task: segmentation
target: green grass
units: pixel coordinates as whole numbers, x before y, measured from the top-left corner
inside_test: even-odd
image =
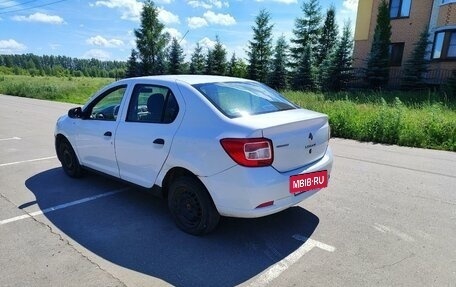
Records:
[[[284,92],[284,95],[302,107],[328,114],[331,127],[332,135],[336,137],[390,144],[396,144],[405,146],[456,151],[456,112],[454,103],[441,101],[438,94],[422,95],[416,92],[416,97],[412,98],[410,93],[394,93],[394,100],[389,93],[374,93],[370,95],[365,95],[345,93],[328,95],[311,93],[295,92]]]
[[[0,75],[0,93],[14,96],[25,97],[66,102],[81,104],[85,102],[92,94],[105,85],[114,81],[113,79],[99,78],[75,77],[36,77],[26,76],[4,75]]]
[[[444,94],[425,92],[354,92],[332,93],[327,94],[286,91],[282,93],[291,100],[303,107],[328,114],[330,120],[332,135],[336,137],[390,144],[396,144],[405,146],[456,151],[456,100],[447,98]],[[67,78],[0,75],[0,93],[18,96],[83,104],[95,91],[113,81],[113,79],[95,78]]]

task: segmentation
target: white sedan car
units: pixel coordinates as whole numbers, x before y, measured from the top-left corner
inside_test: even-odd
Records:
[[[55,144],[57,155],[66,174],[72,177],[80,177],[85,169],[94,170],[146,188],[159,189],[168,201],[170,211],[178,227],[184,231],[196,235],[210,232],[217,226],[220,216],[243,217],[259,217],[275,213],[297,204],[327,186],[333,162],[333,156],[328,144],[330,137],[330,129],[326,115],[298,107],[270,88],[258,82],[236,78],[212,76],[180,75],[176,76],[156,76],[125,79],[111,84],[99,91],[82,107],[73,108],[65,115],[58,119],[55,130]]]

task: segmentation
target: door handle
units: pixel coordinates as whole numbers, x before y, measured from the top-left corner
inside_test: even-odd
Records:
[[[164,139],[158,138],[154,140],[153,143],[156,144],[164,145],[165,143]]]
[[[111,137],[112,136],[112,132],[110,131],[108,131],[104,133],[104,136]]]

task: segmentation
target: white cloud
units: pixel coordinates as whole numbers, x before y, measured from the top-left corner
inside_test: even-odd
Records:
[[[96,59],[103,61],[109,60],[110,59],[110,55],[108,52],[98,49],[92,49],[88,51],[82,56],[82,58],[89,59],[95,58]]]
[[[28,16],[16,16],[12,17],[12,20],[16,21],[35,22],[45,23],[54,24],[63,24],[64,22],[63,18],[59,16],[53,15],[49,15],[37,12]]]
[[[155,0],[154,2],[158,4],[169,4],[173,2],[173,0]]]
[[[95,2],[95,6],[102,6],[114,9],[118,9],[122,14],[120,18],[124,20],[139,21],[141,12],[143,7],[143,3],[136,0],[103,0],[101,1],[97,1]]]
[[[13,39],[9,39],[7,40],[0,40],[0,54],[14,54],[19,53],[25,50],[26,50],[27,47],[25,45],[18,42]]]
[[[343,19],[342,17],[337,18],[337,20],[339,27],[340,31],[342,31],[342,29],[347,21],[350,23],[352,33],[354,32],[356,20],[358,6],[359,0],[344,0],[342,4],[343,7],[341,9],[340,14],[343,15]]]
[[[203,15],[207,22],[213,24],[217,24],[221,25],[228,26],[236,24],[236,21],[231,15],[227,14],[215,13],[211,11],[208,11]]]
[[[352,12],[356,12],[357,10],[359,0],[344,0],[343,3],[343,7],[347,10]]]
[[[59,44],[51,44],[53,43],[49,44],[49,46],[51,50],[57,50],[62,46]]]
[[[179,24],[180,22],[179,17],[176,15],[162,8],[157,8],[158,14],[158,18],[162,23],[166,25],[169,24]]]
[[[189,17],[191,18],[187,18],[187,22],[190,29],[195,29],[207,26],[208,25],[207,21],[203,18],[199,17]]]
[[[182,35],[177,29],[173,28],[166,28],[162,31],[165,33],[168,33],[169,34],[171,38],[177,38],[175,39],[180,40],[182,37]]]
[[[202,48],[203,47],[210,49],[213,49],[215,47],[216,43],[216,41],[214,41],[206,37],[205,37],[199,41],[198,42]]]
[[[212,0],[188,0],[187,3],[190,6],[194,8],[200,8],[209,9],[216,8],[220,9],[224,7],[229,7],[229,3],[228,1]]]
[[[99,35],[96,35],[98,36],[88,38],[85,43],[96,46],[111,48],[114,47],[119,47],[124,45],[124,43],[122,40],[114,39],[107,39]]]

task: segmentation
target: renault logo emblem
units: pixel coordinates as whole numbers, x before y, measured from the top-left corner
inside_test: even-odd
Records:
[[[313,139],[313,134],[311,133],[309,133],[309,138],[311,142]]]

